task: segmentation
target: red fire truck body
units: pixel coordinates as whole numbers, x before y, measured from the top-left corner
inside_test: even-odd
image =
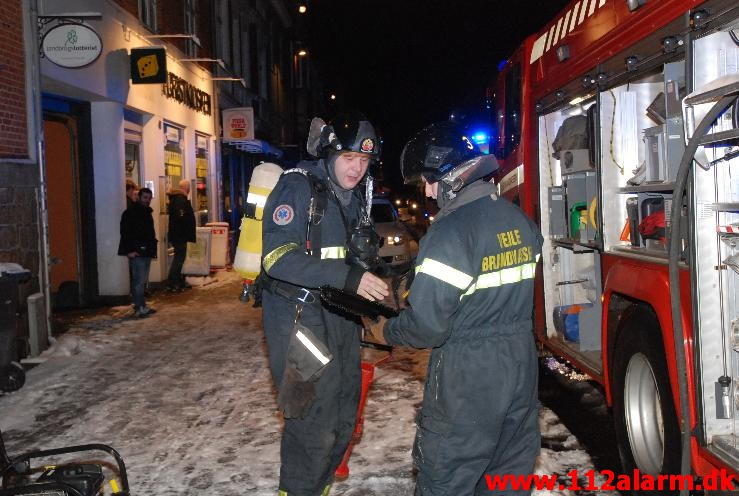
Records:
[[[670,213],[682,160],[701,117],[711,108],[710,97],[721,91],[729,95],[739,94],[739,4],[732,0],[574,0],[539,32],[527,38],[501,69],[494,87],[496,136],[490,148],[502,165],[497,177],[501,195],[517,203],[540,224],[545,240],[543,269],[537,278],[536,331],[539,341],[555,355],[563,357],[603,385],[613,414],[624,470],[638,468],[644,473],[679,473],[680,441],[680,367],[673,332],[673,294],[668,268]],[[681,203],[679,268],[683,350],[690,420],[692,470],[703,476],[715,467],[739,471],[739,407],[736,381],[739,376],[739,269],[734,265],[739,248],[739,159],[734,158],[739,139],[739,104],[734,103],[709,128],[721,139],[704,139],[689,173],[687,195],[674,198]]]

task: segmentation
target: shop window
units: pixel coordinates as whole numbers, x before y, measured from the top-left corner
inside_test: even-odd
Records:
[[[209,204],[208,195],[208,180],[209,154],[208,137],[204,135],[196,135],[196,189],[195,197],[197,214],[199,217],[200,225],[204,225],[207,221],[208,217]]]
[[[139,186],[142,184],[141,179],[140,154],[140,143],[125,142],[125,176],[127,180],[131,180]]]
[[[125,170],[125,179],[133,181],[139,188],[142,184],[143,178],[140,160],[140,148],[142,141],[142,127],[140,124],[140,115],[126,109],[125,114],[124,138],[125,158],[124,162]]]
[[[196,9],[195,0],[184,0],[184,26],[186,34],[196,34]],[[191,57],[197,57],[197,46],[192,39],[187,39],[185,47],[186,54]]]
[[[164,125],[166,141],[165,150],[165,162],[164,191],[161,193],[165,193],[178,186],[179,181],[183,178],[183,165],[184,161],[182,147],[182,129],[171,125],[166,124]],[[166,201],[166,194],[160,194],[160,201],[164,206]]]
[[[157,0],[139,0],[139,18],[143,25],[153,32],[157,31],[156,15],[157,5]]]

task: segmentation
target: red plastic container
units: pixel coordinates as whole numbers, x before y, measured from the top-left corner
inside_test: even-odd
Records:
[[[346,478],[349,474],[348,462],[352,452],[354,445],[358,443],[361,439],[363,431],[363,412],[366,402],[369,390],[373,382],[376,365],[381,362],[374,363],[362,360],[361,365],[362,376],[361,383],[361,390],[355,426],[349,445],[338,468],[335,470],[335,478]]]

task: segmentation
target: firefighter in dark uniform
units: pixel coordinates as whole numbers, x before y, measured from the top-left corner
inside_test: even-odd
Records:
[[[360,352],[360,325],[356,321],[323,308],[314,289],[324,285],[349,290],[372,300],[384,298],[388,293],[387,285],[357,258],[352,240],[360,223],[367,227],[371,202],[371,187],[367,188],[369,163],[378,157],[380,143],[372,125],[359,114],[338,117],[328,125],[316,118],[311,125],[308,150],[320,160],[299,163],[297,168],[285,172],[266,201],[263,220],[263,270],[266,275],[263,296],[263,321],[268,347],[271,373],[278,390],[278,404],[285,418],[281,447],[281,463],[279,495],[300,496],[315,496],[328,494],[333,475],[349,443],[354,428],[361,383]]]
[[[531,474],[540,448],[537,390],[537,357],[532,326],[535,269],[540,256],[543,239],[536,225],[515,205],[497,196],[495,185],[483,179],[499,167],[493,156],[482,154],[456,124],[447,122],[429,125],[406,144],[400,161],[405,182],[423,178],[427,195],[435,198],[441,210],[422,241],[416,263],[416,275],[409,292],[409,306],[398,317],[372,325],[375,336],[391,345],[432,348],[422,407],[418,416],[413,456],[418,472],[415,494],[425,496],[490,494],[484,475]],[[494,494],[525,494],[529,491],[498,491]]]

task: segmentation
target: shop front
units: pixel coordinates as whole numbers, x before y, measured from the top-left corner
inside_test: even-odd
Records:
[[[210,72],[191,62],[180,62],[186,55],[170,45],[166,47],[157,70],[165,70],[164,83],[132,84],[130,49],[155,45],[138,19],[111,2],[87,0],[70,0],[63,2],[43,1],[39,12],[46,17],[40,34],[46,41],[41,66],[46,145],[52,283],[58,306],[73,306],[113,297],[125,297],[130,292],[127,260],[117,254],[120,216],[126,207],[125,186],[127,180],[152,190],[154,197],[152,205],[159,248],[158,258],[152,263],[150,279],[153,283],[165,280],[168,268],[167,243],[167,192],[184,179],[191,183],[191,199],[199,225],[218,218],[217,171],[213,89]],[[84,53],[86,47],[95,47],[98,53],[85,63],[65,61],[58,53]],[[70,19],[70,12],[96,13],[94,17]],[[78,50],[54,49],[65,46],[83,47]]]

